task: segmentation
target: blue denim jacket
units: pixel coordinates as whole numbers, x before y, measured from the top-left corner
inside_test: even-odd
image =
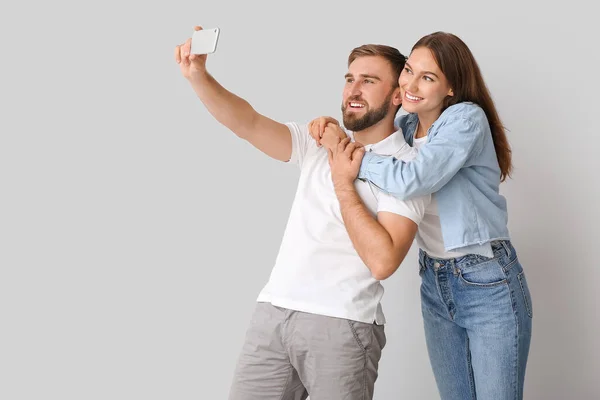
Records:
[[[396,159],[367,152],[364,156],[358,178],[370,181],[384,191],[402,199],[434,193],[437,201],[445,250],[450,251],[472,246],[482,245],[493,240],[509,239],[507,224],[507,208],[505,198],[499,194],[500,170],[488,121],[484,112],[477,104],[465,102],[448,107],[429,129],[427,141],[413,161],[405,162]],[[416,114],[398,116],[395,122],[403,131],[407,141],[411,146],[418,119]]]

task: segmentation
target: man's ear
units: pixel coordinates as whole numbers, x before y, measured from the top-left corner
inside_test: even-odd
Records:
[[[400,106],[402,103],[401,91],[400,88],[396,88],[394,91],[392,98],[392,102],[394,106]]]

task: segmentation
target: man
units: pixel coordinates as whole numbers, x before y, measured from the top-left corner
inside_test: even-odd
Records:
[[[372,151],[405,159],[414,157],[412,149],[407,145],[401,132],[394,132],[394,117],[401,103],[398,79],[406,58],[395,49],[379,45],[367,45],[354,49],[349,58],[342,104],[344,124],[352,133],[330,152],[311,139],[306,125],[276,122],[258,113],[244,100],[223,88],[206,70],[206,56],[190,55],[190,39],[175,49],[175,56],[182,73],[211,114],[222,124],[272,158],[298,164],[302,171],[298,188],[276,262],[268,282],[259,295],[256,307],[235,372],[230,394],[232,400],[305,399],[309,394],[312,400],[371,399],[385,337],[383,326],[385,320],[380,302],[383,292],[380,282],[395,272],[411,246],[429,198],[401,201],[380,191],[367,182],[356,181],[362,151]],[[365,145],[347,144],[352,139]]]

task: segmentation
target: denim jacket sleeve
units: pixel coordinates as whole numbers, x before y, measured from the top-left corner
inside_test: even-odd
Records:
[[[474,105],[484,117],[471,118],[469,113],[458,113],[454,115],[442,116],[436,121],[429,134],[430,138],[427,144],[421,147],[415,159],[408,162],[401,161],[390,156],[382,156],[367,152],[364,156],[359,173],[358,178],[368,180],[384,191],[401,199],[406,199],[430,194],[439,190],[464,166],[476,155],[481,151],[485,134],[489,131],[489,125],[482,110]]]

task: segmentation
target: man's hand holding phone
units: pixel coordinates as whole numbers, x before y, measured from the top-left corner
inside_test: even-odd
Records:
[[[206,64],[207,54],[193,54],[191,50],[192,48],[192,38],[188,38],[183,44],[176,46],[175,51],[175,60],[180,66],[181,71],[184,77],[189,80],[193,80],[196,75],[206,73]],[[202,31],[203,28],[199,26],[194,26],[194,32]]]

